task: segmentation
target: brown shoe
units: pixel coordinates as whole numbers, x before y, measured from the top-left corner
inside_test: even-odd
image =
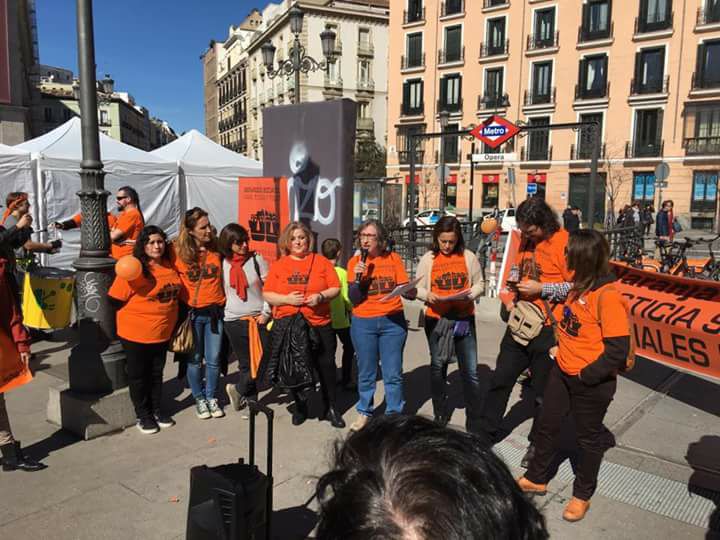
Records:
[[[518,479],[517,483],[520,488],[524,493],[532,495],[538,495],[542,496],[546,495],[547,491],[547,484],[539,484],[532,482],[523,476]]]
[[[350,426],[350,431],[355,432],[362,430],[369,421],[370,417],[359,413],[356,419]]]
[[[563,519],[570,522],[574,522],[582,520],[590,507],[590,501],[586,501],[572,496],[563,513]]]

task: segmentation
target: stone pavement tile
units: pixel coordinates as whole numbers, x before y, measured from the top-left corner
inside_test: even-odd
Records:
[[[58,540],[111,540],[146,539],[161,540],[175,538],[185,528],[186,505],[170,502],[152,503],[117,483],[109,483],[90,491],[66,499],[59,503],[47,506],[42,511],[0,526],[0,538],[34,539],[47,538]],[[47,489],[35,494],[39,499]]]

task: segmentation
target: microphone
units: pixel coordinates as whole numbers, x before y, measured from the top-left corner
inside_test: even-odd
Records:
[[[361,248],[360,253],[360,262],[365,263],[367,259],[368,255],[368,249],[364,248]],[[355,283],[359,285],[361,281],[362,273],[356,273]]]

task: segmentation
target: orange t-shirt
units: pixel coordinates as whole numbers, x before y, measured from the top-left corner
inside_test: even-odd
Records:
[[[117,221],[117,217],[109,212],[107,214],[107,218],[109,229],[112,229],[115,225]],[[82,223],[82,217],[81,213],[77,213],[69,219],[74,222],[77,227],[80,227]]]
[[[447,256],[439,252],[433,260],[430,279],[431,283],[430,291],[440,296],[450,296],[470,288],[470,281],[464,254],[453,254]],[[439,318],[451,312],[458,318],[471,317],[474,313],[474,302],[470,300],[454,300],[428,305],[425,316]]]
[[[180,277],[170,265],[150,265],[151,279],[143,275],[131,282],[117,276],[108,292],[109,296],[125,303],[117,312],[117,333],[121,338],[140,343],[162,343],[170,339],[176,325],[178,316],[178,296],[181,289]]]
[[[177,254],[173,245],[169,246],[171,261],[182,282],[182,289],[180,293],[180,300],[187,305],[194,308],[202,308],[212,305],[225,305],[225,296],[222,279],[222,262],[220,254],[214,251],[207,251],[205,255],[201,257],[200,263],[186,264]],[[198,287],[198,281],[200,277],[202,267],[202,279]]]
[[[300,260],[294,259],[290,256],[284,256],[277,260],[271,265],[262,290],[285,295],[295,291],[304,292],[306,297],[330,288],[342,286],[332,263],[322,255],[310,254]],[[314,307],[302,306],[299,310],[312,326],[323,326],[331,322],[330,309],[330,302],[324,302]],[[298,306],[284,305],[273,307],[273,317],[278,319],[293,315],[298,312]]]
[[[391,252],[375,257],[368,256],[366,262],[367,268],[366,272],[362,277],[362,285],[367,288],[367,298],[362,302],[353,308],[353,315],[361,318],[380,317],[394,314],[403,310],[402,302],[400,297],[396,297],[386,302],[379,302],[382,298],[394,290],[397,285],[407,284],[409,280],[403,262],[397,253]],[[355,266],[360,260],[360,256],[356,255],[349,260],[347,269],[349,281],[355,279]]]
[[[590,291],[579,298],[567,302],[563,307],[563,316],[558,322],[558,347],[557,362],[562,371],[572,376],[576,375],[589,364],[595,361],[604,351],[603,338],[629,336],[629,324],[626,303],[619,291],[610,283],[595,290]],[[602,291],[602,301],[600,306],[597,305]],[[598,321],[598,306],[600,310],[600,320]]]
[[[120,242],[130,240],[135,241],[139,237],[140,233],[144,226],[144,221],[142,215],[138,209],[130,208],[119,214],[112,228],[117,229],[123,232],[123,237]],[[135,244],[126,245],[119,243],[112,243],[111,248],[111,257],[118,259],[126,255],[132,255]]]
[[[549,238],[540,242],[535,247],[535,264],[539,283],[555,283],[572,281],[573,273],[567,268],[566,253],[569,234],[566,230],[561,228]],[[520,282],[535,279],[532,266],[533,245],[524,241],[516,259],[520,269]],[[562,314],[562,306],[558,305],[553,308],[553,313],[558,321]],[[544,301],[537,299],[533,302],[545,313]],[[546,320],[546,324],[550,324],[550,321]]]

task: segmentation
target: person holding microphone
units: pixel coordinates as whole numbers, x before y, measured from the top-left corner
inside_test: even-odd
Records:
[[[357,356],[358,370],[358,388],[359,400],[357,406],[358,417],[351,426],[351,430],[358,431],[366,425],[374,411],[374,398],[378,363],[381,362],[386,401],[386,414],[401,414],[405,404],[403,392],[403,375],[402,371],[403,353],[407,335],[407,325],[400,296],[389,299],[384,298],[399,285],[407,284],[409,280],[402,261],[396,253],[387,250],[388,237],[384,227],[378,220],[368,220],[361,225],[358,234],[360,253],[349,260],[347,270],[353,281],[349,288],[349,296],[354,306],[352,314],[351,335]]]

